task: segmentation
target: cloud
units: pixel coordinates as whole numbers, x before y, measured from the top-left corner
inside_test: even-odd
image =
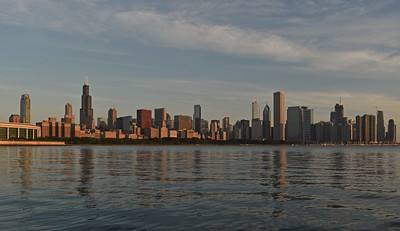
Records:
[[[394,13],[378,17],[374,13],[388,7],[390,3],[377,3],[330,1],[326,2],[314,1],[305,1],[290,3],[283,3],[279,1],[224,1],[217,3],[208,1],[186,4],[160,2],[160,6],[139,1],[134,4],[109,3],[104,1],[66,1],[33,0],[1,1],[2,7],[0,11],[0,23],[53,30],[86,34],[97,39],[111,40],[115,37],[133,38],[152,45],[184,49],[209,51],[254,58],[261,58],[269,61],[285,63],[287,68],[300,68],[311,71],[348,71],[350,76],[356,72],[379,72],[392,74],[398,72],[400,68],[399,44],[398,39],[400,34],[398,18]],[[169,5],[168,10],[162,8]]]
[[[272,58],[278,60],[288,61],[297,60],[309,54],[308,50],[300,45],[296,44],[285,38],[272,34],[242,29],[228,25],[210,25],[194,20],[187,19],[174,15],[163,15],[148,11],[147,12],[139,11],[132,11],[128,12],[121,12],[116,15],[117,22],[121,23],[123,26],[135,36],[143,40],[172,47],[216,51],[230,54],[258,56]]]

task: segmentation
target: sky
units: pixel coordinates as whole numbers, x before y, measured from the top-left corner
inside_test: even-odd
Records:
[[[280,1],[258,0],[214,0],[206,1],[160,0],[114,1],[92,0],[51,1],[47,0],[0,0],[0,121],[7,121],[10,114],[19,114],[19,102],[22,94],[29,93],[31,98],[31,119],[33,123],[52,117],[63,118],[65,104],[70,101],[78,123],[81,93],[84,80],[88,75],[95,117],[106,117],[109,107],[117,108],[118,116],[136,115],[136,110],[142,108],[150,109],[165,107],[172,116],[179,114],[193,115],[193,105],[198,104],[202,105],[202,116],[209,120],[229,116],[232,123],[240,119],[251,119],[251,102],[257,99],[261,109],[268,103],[272,108],[273,92],[282,90],[286,95],[286,106],[308,106],[314,109],[315,122],[329,120],[330,112],[340,100],[345,105],[345,116],[353,119],[356,115],[375,114],[377,109],[384,111],[386,123],[391,117],[400,123],[400,75],[400,1],[376,1],[306,0]]]

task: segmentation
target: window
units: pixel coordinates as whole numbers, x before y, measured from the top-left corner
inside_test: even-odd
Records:
[[[18,128],[9,128],[9,138],[12,139],[18,138]]]
[[[33,129],[28,129],[28,139],[33,139]]]
[[[26,129],[24,128],[20,128],[19,137],[19,138],[23,138],[26,139],[27,138],[26,135]]]
[[[5,127],[0,127],[0,139],[7,139],[7,128]]]

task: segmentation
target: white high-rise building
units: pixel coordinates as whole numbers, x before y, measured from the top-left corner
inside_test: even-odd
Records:
[[[252,103],[252,119],[259,119],[259,109],[258,102],[257,100],[253,102]]]

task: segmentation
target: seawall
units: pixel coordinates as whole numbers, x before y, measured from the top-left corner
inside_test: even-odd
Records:
[[[65,142],[59,141],[21,141],[0,141],[0,146],[65,146]]]

